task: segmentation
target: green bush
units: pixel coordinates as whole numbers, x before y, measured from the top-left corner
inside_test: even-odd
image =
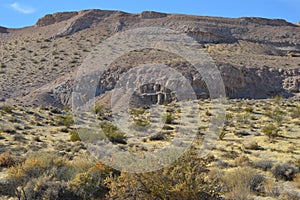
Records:
[[[218,195],[218,191],[213,179],[206,179],[207,172],[206,165],[206,161],[200,159],[196,152],[192,150],[187,152],[173,164],[158,171],[138,174],[121,172],[121,176],[111,176],[105,181],[109,189],[109,199],[143,199],[147,200],[158,199],[206,199],[208,200],[217,199]]]
[[[146,111],[142,108],[137,109],[139,108],[134,108],[130,110],[130,114],[132,115],[139,116],[144,114],[145,112]]]
[[[111,123],[107,122],[103,122],[101,125],[101,128],[104,133],[109,140],[110,141],[113,143],[117,143],[126,144],[126,140],[125,133],[119,130],[118,127],[117,127]]]
[[[94,109],[94,113],[97,114],[99,114],[104,108],[104,106],[102,105],[95,105]]]
[[[70,140],[73,142],[77,141],[81,141],[81,139],[78,132],[79,131],[73,130],[71,131],[70,132]]]
[[[274,138],[279,136],[278,132],[281,130],[279,129],[273,124],[269,124],[269,125],[264,126],[262,130],[263,133],[271,139],[272,138]]]
[[[272,98],[277,102],[279,102],[283,100],[284,98],[284,96],[280,94],[276,95]]]
[[[246,107],[245,110],[247,112],[252,113],[254,109],[251,107]]]
[[[226,129],[227,128],[223,127],[221,132],[219,136],[219,139],[222,140],[223,140],[226,134],[227,134]]]
[[[7,113],[13,113],[11,112],[15,109],[11,106],[7,105],[3,105],[1,108],[1,110]]]
[[[173,124],[175,119],[173,115],[170,113],[166,113],[162,118],[163,121],[167,124]]]
[[[283,121],[285,114],[283,111],[277,110],[272,110],[274,111],[269,110],[265,112],[265,115],[274,120],[275,122],[280,123]]]
[[[56,117],[56,119],[59,125],[62,125],[68,127],[72,126],[74,123],[74,121],[72,115],[68,114],[67,114],[63,116],[60,115]]]
[[[31,155],[18,165],[9,168],[8,177],[9,192],[11,192],[10,196],[23,200],[30,199],[40,200],[49,199],[72,199],[76,200],[85,199],[103,199],[108,192],[108,188],[105,186],[104,181],[109,175],[115,175],[119,173],[117,172],[99,162],[84,157],[84,158],[77,157],[72,161],[68,161],[64,158],[50,152],[48,153],[39,153]]]

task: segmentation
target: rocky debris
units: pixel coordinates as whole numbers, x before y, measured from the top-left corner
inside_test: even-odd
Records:
[[[252,141],[245,141],[243,144],[244,149],[247,150],[261,150],[261,147],[256,143],[258,142]]]

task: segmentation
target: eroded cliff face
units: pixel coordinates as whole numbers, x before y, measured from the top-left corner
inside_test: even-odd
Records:
[[[18,102],[32,104],[67,105],[71,103],[71,95],[73,90],[75,75],[86,57],[93,51],[95,47],[115,33],[142,27],[160,27],[175,30],[185,34],[195,39],[200,47],[211,56],[219,70],[224,82],[227,96],[234,98],[268,98],[279,94],[289,97],[300,93],[300,26],[279,19],[241,18],[234,19],[213,17],[203,17],[161,13],[150,11],[146,11],[139,14],[131,14],[119,11],[85,10],[83,11],[51,14],[39,19],[35,26],[22,29],[8,29],[0,27],[1,50],[0,48],[1,61],[7,67],[0,72],[2,92],[0,94],[1,99],[18,99]],[[113,90],[120,77],[129,70],[141,63],[159,61],[180,72],[188,79],[198,96],[202,98],[210,96],[205,81],[187,62],[179,61],[175,57],[166,53],[151,51],[140,51],[142,52],[131,53],[112,64],[102,77],[98,77],[99,81],[97,87],[96,96],[104,95]],[[36,78],[29,78],[30,73]],[[154,100],[159,96],[160,91],[158,93]]]
[[[225,65],[220,67],[221,74],[225,85],[228,96],[232,98],[251,98],[255,99],[260,98],[267,98],[272,97],[276,95],[282,95],[286,97],[290,97],[294,95],[294,93],[299,93],[300,91],[299,83],[300,77],[300,69],[277,69],[266,67],[248,68],[250,67],[236,67],[228,65]]]

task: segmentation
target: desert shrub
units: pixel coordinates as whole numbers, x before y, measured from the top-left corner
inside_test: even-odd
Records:
[[[170,113],[166,113],[163,117],[162,115],[162,120],[167,124],[173,124],[175,119],[173,115]]]
[[[300,106],[296,106],[298,107],[294,108],[290,111],[291,113],[291,117],[294,119],[300,118]]]
[[[300,189],[300,173],[296,174],[295,179],[294,177],[294,182],[297,188]]]
[[[278,198],[281,193],[282,189],[281,190],[281,185],[277,182],[276,182],[272,179],[266,179],[263,184],[264,192],[267,196],[272,197],[278,199]]]
[[[281,164],[274,166],[271,171],[273,172],[272,173],[275,177],[276,179],[280,179],[286,181],[292,181],[294,178],[296,174],[299,170],[298,169],[287,164]]]
[[[260,169],[264,171],[270,170],[273,166],[273,162],[269,160],[262,160],[255,162],[253,165],[254,167]]]
[[[121,175],[117,177],[111,175],[105,182],[110,189],[109,194],[110,199],[162,199],[215,199],[218,194],[215,190],[215,184],[208,179],[206,177],[208,171],[206,168],[206,162],[198,157],[195,152],[190,151],[171,165],[155,172],[151,172],[139,174],[127,173],[121,172]]]
[[[7,105],[3,105],[1,108],[1,110],[7,113],[12,113],[12,112],[14,109],[14,107]]]
[[[50,177],[37,177],[39,178],[34,178],[28,181],[25,186],[23,192],[20,197],[22,198],[20,199],[35,200],[43,200],[48,199],[46,200],[67,199],[78,200],[82,199],[78,196],[68,188],[68,186],[66,182],[57,180]]]
[[[105,184],[105,179],[111,175],[116,175],[118,172],[115,171],[108,167],[109,166],[104,165],[99,161],[88,169],[87,171],[78,173],[75,176],[72,180],[68,182],[68,184],[71,190],[72,191],[77,195],[83,199],[91,199],[94,197],[100,198],[102,199],[107,194],[109,190]]]
[[[56,119],[59,125],[63,125],[64,126],[69,127],[74,124],[74,121],[72,115],[68,114],[63,116],[60,115],[56,117]]]
[[[62,167],[66,165],[66,161],[61,157],[54,155],[56,154],[44,153],[36,153],[38,154],[33,154],[31,155],[22,163],[9,169],[9,177],[13,179],[18,179],[16,178],[25,179],[36,178],[44,174],[49,174],[50,176],[53,169],[57,170]],[[22,176],[17,178],[16,174],[22,174]]]
[[[117,143],[126,144],[126,140],[125,133],[119,130],[117,126],[116,126],[111,123],[107,122],[103,122],[101,125],[101,128],[104,133],[110,142]]]
[[[265,113],[265,115],[274,120],[275,122],[280,123],[281,123],[284,118],[285,114],[284,112],[277,109],[275,110],[267,110]]]
[[[49,153],[42,154],[34,154],[28,157],[24,162],[10,168],[8,172],[8,180],[14,195],[21,199],[28,199],[27,194],[25,189],[28,185],[31,180],[36,178],[37,179],[41,177],[47,177],[49,176],[54,178],[56,174],[60,171],[62,172],[66,164],[62,158]]]
[[[1,153],[0,156],[0,167],[9,167],[15,164],[15,159],[12,157],[10,152],[3,152],[5,153]]]
[[[70,132],[70,140],[73,142],[77,141],[81,141],[81,139],[78,132],[79,131],[73,130],[71,131]]]
[[[250,159],[246,156],[244,155],[242,156],[241,156],[235,159],[234,162],[235,166],[249,166],[251,163]]]
[[[223,140],[226,134],[227,134],[225,125],[222,129],[221,134],[220,132],[219,139],[222,140]]]
[[[144,114],[145,112],[146,111],[142,108],[133,108],[130,110],[130,114],[132,115],[139,116]]]
[[[273,96],[273,99],[277,102],[279,102],[283,100],[284,98],[284,96],[280,94]]]
[[[229,171],[227,171],[221,179],[221,181],[223,184],[225,192],[225,196],[229,199],[241,200],[245,200],[250,198],[252,192],[256,192],[259,191],[265,179],[263,175],[259,174],[255,169],[248,167],[237,167],[239,168],[232,169]]]
[[[245,110],[247,112],[252,113],[254,109],[251,107],[246,107]]]
[[[99,114],[102,110],[103,112],[104,106],[102,105],[95,105],[94,110],[95,114]]]
[[[236,117],[236,121],[242,124],[249,124],[250,122],[250,117],[251,117],[250,113],[247,113],[243,114],[238,114]]]
[[[278,128],[273,124],[269,124],[265,126],[264,126],[262,130],[263,133],[270,138],[274,138],[279,136],[279,134],[278,133],[280,129]]]
[[[108,190],[103,181],[111,174],[116,176],[117,172],[99,162],[85,158],[81,158],[75,159],[71,162],[67,162],[64,158],[50,153],[39,153],[31,155],[23,162],[18,165],[9,168],[8,177],[9,184],[12,191],[12,195],[24,200],[35,199],[87,199],[104,197]]]
[[[227,113],[226,116],[226,120],[233,119],[233,114],[231,113]]]
[[[140,119],[135,119],[134,122],[134,126],[137,127],[145,127],[150,125],[150,122],[148,120]]]
[[[300,198],[300,192],[295,190],[288,190],[284,191],[279,197],[279,200],[299,200]]]

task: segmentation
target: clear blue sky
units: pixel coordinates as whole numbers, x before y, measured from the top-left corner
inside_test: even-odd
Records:
[[[0,26],[11,27],[22,27],[35,24],[38,18],[50,13],[65,11],[70,11],[86,9],[97,9],[120,10],[133,13],[138,13],[145,10],[160,11],[170,13],[178,13],[211,16],[233,17],[250,16],[270,18],[281,18],[291,22],[300,22],[300,0],[0,0]]]

